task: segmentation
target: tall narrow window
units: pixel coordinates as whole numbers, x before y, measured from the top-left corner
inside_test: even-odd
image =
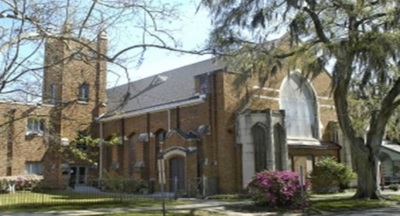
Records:
[[[259,172],[267,169],[267,151],[266,134],[266,130],[265,126],[259,123],[252,127],[251,131],[253,139],[254,151],[255,172]]]
[[[286,155],[284,155],[283,148],[284,144],[285,146],[284,130],[282,126],[279,123],[274,126],[274,141],[275,159],[275,169],[278,170],[283,170],[284,168],[283,163],[286,157]]]
[[[296,73],[293,73],[288,76],[286,80],[282,85],[280,97],[281,109],[284,109],[286,114],[285,118],[287,135],[288,137],[309,138],[317,138],[318,134],[317,111],[316,107],[316,103],[314,93],[310,85],[301,75]]]
[[[50,86],[50,100],[48,101],[52,104],[55,104],[56,100],[56,86],[57,85],[53,84],[51,85]]]
[[[89,99],[89,85],[86,83],[84,83],[79,86],[78,98],[78,102],[79,101],[87,102]]]
[[[27,124],[27,130],[26,135],[43,135],[44,131],[44,120],[39,118],[29,118]]]

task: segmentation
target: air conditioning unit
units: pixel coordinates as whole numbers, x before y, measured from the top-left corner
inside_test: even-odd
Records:
[[[61,146],[69,146],[70,141],[68,140],[70,139],[64,137],[60,139],[60,142]]]
[[[110,169],[119,169],[119,167],[120,167],[118,162],[113,162],[112,164],[111,162]]]
[[[140,162],[135,162],[134,165],[134,167],[138,168],[142,168],[145,167],[145,163],[142,161],[138,161]]]

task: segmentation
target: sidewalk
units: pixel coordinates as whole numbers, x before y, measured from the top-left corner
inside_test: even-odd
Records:
[[[99,209],[83,210],[73,210],[57,211],[38,212],[36,213],[32,212],[10,213],[8,214],[6,213],[2,215],[6,216],[72,216],[93,215],[97,215],[117,213],[139,212],[148,211],[161,211],[163,207],[159,206],[154,207],[148,207],[126,208]],[[213,201],[198,200],[202,202],[192,204],[173,206],[166,206],[167,211],[182,210],[202,209],[207,208],[217,208],[217,207],[233,205],[248,204],[251,202],[249,201],[231,202],[217,201],[211,200]]]
[[[252,202],[250,201],[228,202],[222,201],[197,200],[200,202],[191,204],[174,206],[166,206],[167,211],[194,210],[194,215],[199,215],[203,216],[210,215],[242,216],[251,216],[282,215],[295,216],[304,215],[301,213],[285,213],[285,214],[274,212],[252,213],[235,212],[231,211],[225,209],[225,206],[230,206],[246,204],[250,204]],[[3,214],[3,216],[76,216],[97,215],[101,215],[121,213],[138,212],[155,211],[159,211],[161,215],[162,209],[160,205],[156,207],[148,207],[126,208],[99,209],[83,210],[74,210],[58,211],[36,212],[38,213],[30,212],[26,212]]]

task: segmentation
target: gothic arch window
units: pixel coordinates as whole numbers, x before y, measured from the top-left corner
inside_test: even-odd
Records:
[[[318,133],[317,112],[315,95],[312,89],[310,84],[298,73],[291,73],[282,84],[281,89],[280,99],[280,103],[281,109],[285,109],[285,120],[287,135],[288,137],[307,138],[318,138]]]
[[[262,171],[266,169],[267,169],[267,153],[266,132],[266,128],[263,124],[259,123],[257,123],[251,128],[252,138],[253,136],[254,153],[255,171],[258,172]]]
[[[78,89],[78,101],[87,102],[89,99],[89,84],[88,84],[85,82],[81,84]]]

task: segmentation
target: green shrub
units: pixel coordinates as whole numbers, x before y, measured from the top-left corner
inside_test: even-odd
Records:
[[[110,172],[106,171],[104,173],[104,179],[101,180],[102,189],[106,191],[124,193],[141,194],[145,194],[149,192],[149,184],[147,181],[141,180],[136,180],[128,179],[125,177],[115,172],[111,171]]]
[[[252,182],[248,185],[248,189],[251,196],[256,205],[271,207],[282,207],[287,208],[298,209],[302,207],[306,207],[308,205],[306,197],[308,196],[307,193],[309,184],[307,182],[302,186],[300,181],[300,177],[298,173],[289,171],[264,171],[257,173]],[[302,188],[304,193],[302,198]]]
[[[389,185],[389,189],[390,189],[394,191],[398,191],[400,189],[400,185],[398,184],[391,184]]]
[[[351,180],[355,179],[356,175],[351,169],[351,168],[344,164],[340,163],[333,157],[324,157],[315,163],[315,168],[312,175],[314,176],[313,183],[313,190],[317,191],[318,189],[325,188],[329,192],[333,192],[329,190],[333,187],[347,187],[347,186]]]

